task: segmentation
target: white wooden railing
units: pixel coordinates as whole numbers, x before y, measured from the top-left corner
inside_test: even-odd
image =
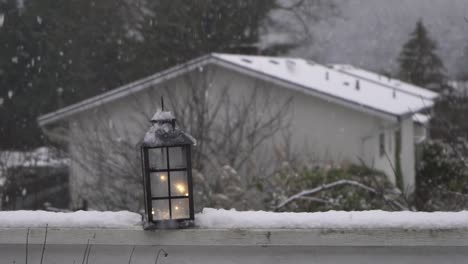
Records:
[[[468,263],[468,229],[288,229],[228,229],[196,229],[144,231],[140,227],[122,229],[86,229],[48,228],[46,234],[46,228],[8,228],[0,229],[0,263],[14,263],[18,264],[29,263],[40,263],[42,257],[44,263],[70,264],[75,263],[115,264],[119,263],[148,264],[157,262],[178,264],[191,263],[213,264],[234,263],[405,263]]]

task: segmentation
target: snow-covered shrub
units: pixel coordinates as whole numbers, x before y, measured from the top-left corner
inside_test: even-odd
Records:
[[[456,145],[450,145],[440,142],[427,142],[423,147],[421,164],[417,172],[416,205],[418,210],[429,211],[440,211],[463,210],[468,208],[466,204],[468,200],[468,170],[467,163],[462,153]]]
[[[333,210],[369,210],[373,209],[400,210],[398,199],[401,195],[387,179],[383,173],[371,169],[363,166],[351,165],[343,167],[321,168],[323,167],[307,168],[306,167],[295,168],[286,163],[271,180],[258,185],[260,189],[264,190],[266,195],[264,198],[265,205],[271,209],[287,211],[302,211],[307,212]],[[310,190],[310,195],[296,195],[307,190]],[[286,201],[289,197],[291,201],[283,205],[282,202]],[[298,196],[294,200],[291,199],[294,195]]]
[[[220,174],[215,181],[206,178],[203,174],[198,171],[193,170],[194,187],[195,195],[194,195],[196,211],[200,211],[205,207],[222,208],[229,209],[234,208],[240,210],[261,209],[265,209],[257,198],[262,195],[260,190],[249,184],[244,180],[235,169],[228,165],[224,165],[220,170]]]

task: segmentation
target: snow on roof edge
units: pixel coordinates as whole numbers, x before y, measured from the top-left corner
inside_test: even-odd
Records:
[[[237,54],[211,53],[210,54],[196,58],[190,61],[170,68],[147,77],[119,87],[110,91],[87,99],[82,101],[60,109],[56,111],[39,116],[37,119],[39,126],[44,126],[62,119],[69,116],[101,105],[121,98],[128,94],[137,92],[147,88],[152,84],[158,83],[165,79],[175,77],[188,71],[195,67],[199,67],[205,65],[210,62],[210,59],[214,58],[222,61],[229,62],[231,61],[224,60],[222,56],[225,55],[251,57],[257,57],[295,60],[300,58],[280,57],[275,57],[257,56]],[[404,115],[408,113],[420,111],[422,109],[409,109]],[[260,73],[272,77],[276,77],[265,73]],[[338,100],[345,100],[347,99],[337,97]],[[385,113],[394,116],[396,115],[393,113]],[[373,108],[375,110],[382,112],[381,110]],[[243,66],[237,64],[238,68]],[[357,76],[357,78],[363,78],[358,76]],[[428,105],[429,108],[432,105]],[[252,69],[244,68],[250,70]]]
[[[40,115],[37,119],[39,126],[44,126],[69,116],[101,105],[115,100],[125,96],[128,94],[134,93],[148,88],[149,84],[159,83],[162,80],[169,78],[174,75],[176,76],[182,72],[190,71],[192,68],[202,66],[208,63],[212,56],[212,54],[208,54],[194,59],[182,64],[174,66],[170,68],[141,79],[129,83],[111,90],[76,103],[46,114]]]

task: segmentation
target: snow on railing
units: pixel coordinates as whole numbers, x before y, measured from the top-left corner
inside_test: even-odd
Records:
[[[354,211],[350,212],[340,211],[335,211],[308,213],[300,213],[253,211],[242,211],[206,208],[195,216],[195,228],[202,229],[382,229],[389,228],[412,229],[468,229],[468,211],[456,212],[411,212],[407,211],[389,212],[377,210],[369,211]],[[53,227],[80,228],[141,228],[141,215],[126,211],[112,212],[80,211],[67,213],[63,212],[29,211],[2,211],[0,215],[0,228],[41,228],[46,226]]]
[[[456,212],[416,212],[404,211],[390,212],[377,210],[369,211],[353,211],[349,212],[341,211],[335,211],[308,213],[280,213],[260,211],[242,211],[215,209],[205,208],[202,213],[196,215],[196,225],[201,228],[238,229],[316,229],[331,229],[335,228],[354,229],[398,228],[407,229],[445,229],[468,228],[468,211]]]

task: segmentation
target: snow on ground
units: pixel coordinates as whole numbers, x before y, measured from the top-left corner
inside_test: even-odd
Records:
[[[17,228],[38,227],[44,227],[48,224],[49,228],[50,227],[90,228],[127,228],[137,226],[141,226],[141,217],[139,214],[126,211],[112,212],[84,211],[80,211],[68,213],[41,211],[4,211],[0,213],[0,228],[9,228],[13,227]]]
[[[370,211],[358,211],[352,212],[338,211],[334,211],[310,213],[280,213],[260,211],[246,211],[242,212],[233,210],[229,210],[205,208],[201,213],[196,215],[196,225],[201,228],[210,228],[233,229],[243,228],[262,229],[282,229],[286,228],[295,229],[322,228],[322,229],[335,228],[355,229],[372,228],[393,228],[416,229],[439,229],[468,228],[468,211],[456,212],[410,212],[406,211],[400,212],[387,212],[378,210]]]

